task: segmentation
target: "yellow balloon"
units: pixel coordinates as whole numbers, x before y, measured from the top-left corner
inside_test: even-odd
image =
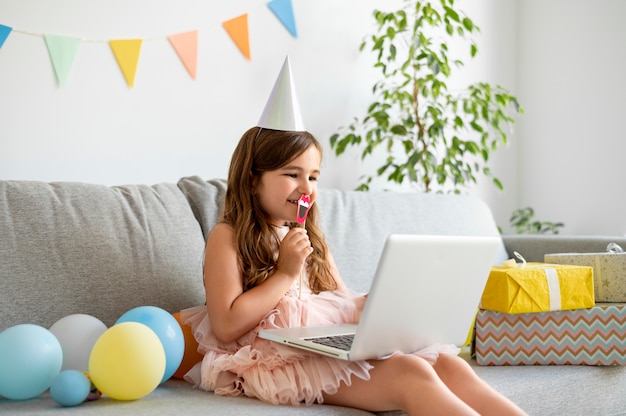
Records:
[[[115,325],[105,331],[98,339],[94,345],[89,358],[89,373],[94,386],[105,395],[117,400],[134,400],[144,397],[153,391],[160,383],[165,371],[166,361],[165,351],[160,340],[154,331],[144,324],[133,322],[124,322]]]

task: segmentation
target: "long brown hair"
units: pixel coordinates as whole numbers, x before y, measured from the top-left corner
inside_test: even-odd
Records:
[[[275,256],[278,239],[276,228],[269,223],[268,219],[252,189],[255,178],[259,178],[263,173],[279,169],[294,160],[310,147],[315,146],[322,155],[322,146],[310,132],[281,131],[254,127],[244,133],[233,154],[229,170],[224,206],[223,222],[232,226],[235,232],[239,265],[243,275],[244,291],[261,283],[273,273],[277,264]],[[317,222],[318,215],[317,204],[312,204],[307,217],[306,229],[314,251],[307,260],[307,266],[309,273],[309,285],[314,293],[338,288],[327,260],[328,248]]]

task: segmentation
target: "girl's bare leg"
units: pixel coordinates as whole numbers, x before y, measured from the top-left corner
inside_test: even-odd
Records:
[[[350,386],[342,384],[336,394],[324,396],[325,403],[339,405],[373,411],[379,411],[400,409],[413,416],[426,415],[525,415],[517,406],[492,388],[475,374],[472,368],[460,357],[440,353],[437,363],[433,366],[422,358],[411,355],[397,355],[385,360],[371,362],[374,366],[370,373],[372,379],[365,381],[354,377]]]
[[[527,415],[519,407],[494,389],[478,376],[467,362],[460,357],[447,354],[440,354],[434,368],[440,378],[454,394],[482,415]]]
[[[412,355],[397,355],[384,360],[371,362],[374,367],[370,372],[371,378],[367,381],[354,377],[350,386],[342,384],[336,394],[323,396],[325,403],[339,405],[373,411],[380,411],[400,409],[405,411],[410,415],[479,415],[475,411],[452,392],[443,382],[432,365],[423,359]]]

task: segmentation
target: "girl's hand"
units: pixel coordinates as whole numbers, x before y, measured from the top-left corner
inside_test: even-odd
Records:
[[[305,263],[306,259],[313,251],[306,229],[297,227],[290,229],[279,245],[279,254],[277,264],[277,269],[286,274],[294,279],[299,276]]]

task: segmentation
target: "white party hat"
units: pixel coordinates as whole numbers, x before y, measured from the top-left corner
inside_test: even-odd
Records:
[[[276,81],[257,125],[258,127],[276,130],[289,131],[306,131],[304,125],[295,91],[295,86],[292,79],[289,58],[287,55]]]

